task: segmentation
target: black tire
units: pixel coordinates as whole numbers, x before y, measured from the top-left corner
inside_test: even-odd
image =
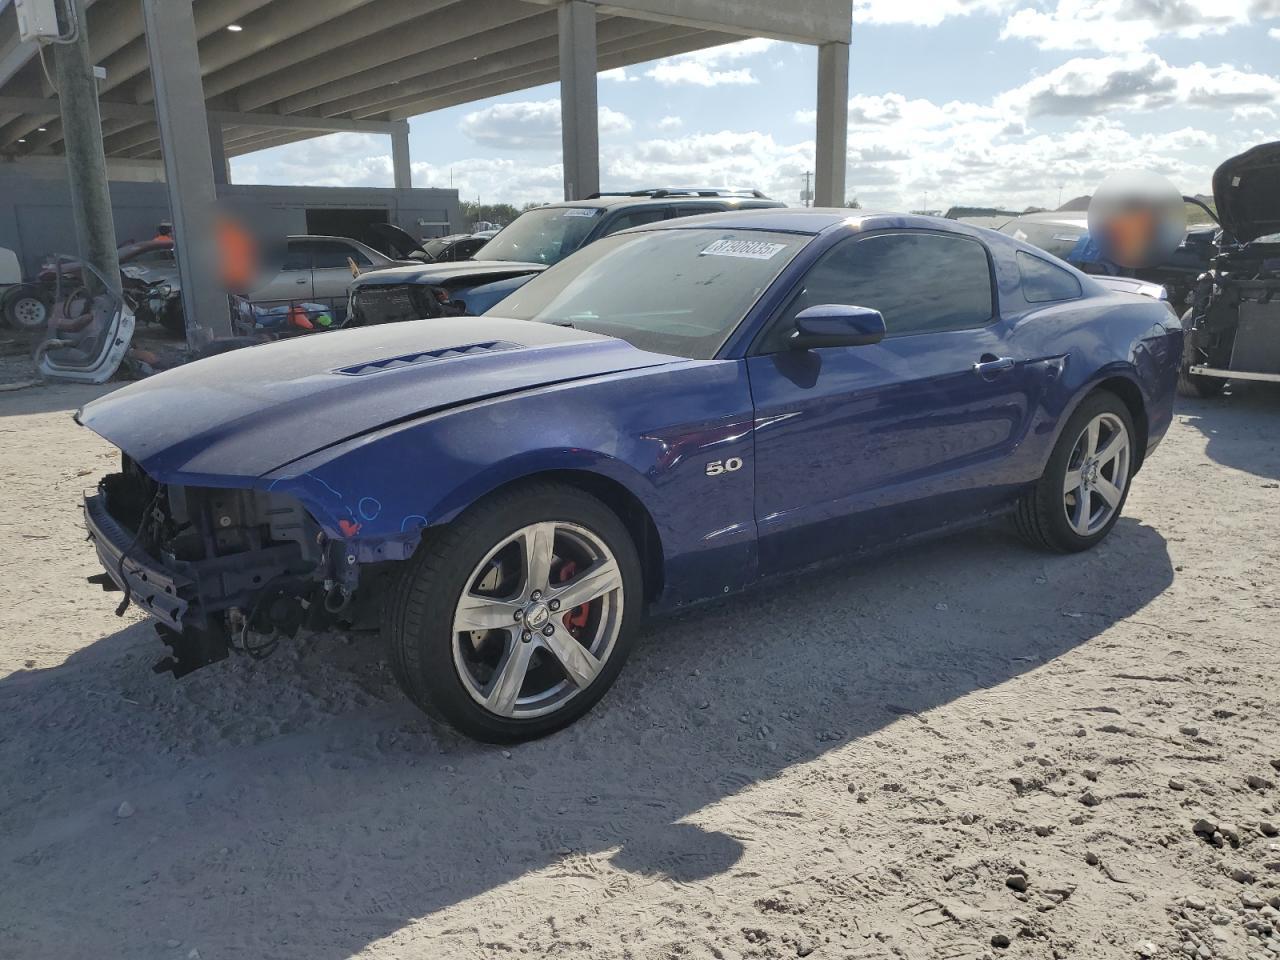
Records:
[[[176,338],[186,339],[185,321],[181,297],[173,297],[166,301],[157,319],[162,327],[171,335]]]
[[[1186,332],[1184,336],[1184,350],[1177,383],[1177,393],[1181,396],[1190,398],[1207,399],[1221,394],[1225,388],[1227,381],[1222,378],[1212,377],[1190,373],[1190,368],[1197,353],[1192,341],[1192,332],[1189,325],[1193,311],[1189,309],[1182,317],[1183,328]]]
[[[631,649],[642,612],[644,585],[638,552],[629,532],[613,511],[595,497],[573,487],[549,482],[533,482],[492,495],[475,504],[447,527],[427,530],[422,544],[391,587],[383,607],[381,629],[388,646],[393,674],[409,698],[430,716],[477,740],[494,743],[518,742],[545,736],[575,721],[599,701],[617,677]],[[528,718],[499,716],[479,704],[467,690],[454,662],[453,613],[473,571],[498,544],[527,525],[549,521],[575,524],[603,541],[615,558],[622,579],[622,622],[610,652],[593,681],[553,712]]]
[[[7,289],[0,305],[4,321],[10,328],[29,333],[43,332],[48,326],[51,299],[45,289],[35,284],[19,284]]]
[[[1015,528],[1023,539],[1035,547],[1058,552],[1078,552],[1094,547],[1107,536],[1121,515],[1127,498],[1137,457],[1137,436],[1129,409],[1119,397],[1107,390],[1097,390],[1082,401],[1063,429],[1040,480],[1022,495],[1013,516]],[[1111,414],[1121,422],[1128,435],[1130,452],[1125,467],[1126,475],[1119,502],[1105,524],[1088,536],[1082,536],[1071,527],[1064,505],[1064,488],[1070,458],[1088,423],[1102,414]]]

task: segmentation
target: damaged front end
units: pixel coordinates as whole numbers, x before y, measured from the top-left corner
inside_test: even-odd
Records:
[[[359,566],[342,541],[331,540],[298,500],[283,493],[252,489],[183,486],[158,483],[126,454],[120,472],[103,477],[96,492],[84,498],[86,529],[106,572],[90,579],[105,589],[125,592],[117,613],[135,603],[156,620],[157,631],[173,653],[155,665],[156,672],[171,671],[176,678],[226,657],[234,649],[260,658],[271,652],[282,637],[292,637],[300,627],[319,629],[352,621]]]

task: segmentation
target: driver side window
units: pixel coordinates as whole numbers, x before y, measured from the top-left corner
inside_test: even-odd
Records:
[[[808,271],[799,290],[763,338],[758,353],[774,353],[785,350],[795,327],[795,315],[809,307],[824,304],[856,305],[878,310],[885,318],[888,338],[985,326],[993,317],[992,279],[986,248],[976,240],[954,235],[902,232],[847,239],[831,249]]]

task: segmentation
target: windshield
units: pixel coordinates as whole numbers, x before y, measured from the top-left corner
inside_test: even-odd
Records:
[[[589,245],[565,263],[536,277],[507,298],[494,312],[511,318],[565,325],[622,339],[641,349],[695,359],[711,359],[773,280],[812,237],[780,233],[725,229],[669,229],[611,236]]]
[[[475,253],[475,259],[540,263],[550,265],[558,262],[581,246],[598,221],[603,208],[583,207],[546,207],[525,212]]]
[[[429,258],[434,259],[450,245],[454,241],[451,237],[450,239],[434,239],[427,242],[422,245],[422,250]]]

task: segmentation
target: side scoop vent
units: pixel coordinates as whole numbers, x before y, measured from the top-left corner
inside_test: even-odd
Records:
[[[338,369],[335,373],[348,376],[364,376],[428,362],[454,359],[514,349],[518,349],[520,345],[512,342],[504,341],[488,341],[461,346],[414,353],[362,363]]]

